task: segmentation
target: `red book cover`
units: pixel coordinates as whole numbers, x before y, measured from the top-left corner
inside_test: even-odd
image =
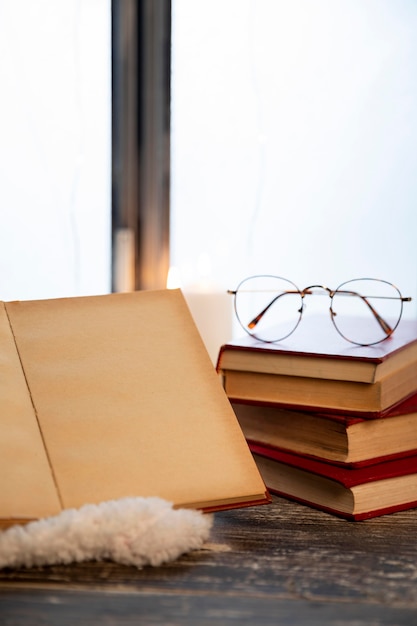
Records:
[[[259,401],[253,401],[230,397],[229,400],[233,403],[260,405],[275,407],[291,410],[297,410],[314,414],[346,424],[346,426],[370,419],[379,419],[393,417],[400,415],[417,412],[417,393],[414,393],[405,399],[381,411],[375,411],[369,412],[340,409],[333,409],[329,410],[319,407],[303,405],[297,406],[293,404],[280,403],[276,402],[272,403]]]
[[[310,454],[303,454],[302,456],[307,459],[317,460],[324,463],[330,463],[336,466],[344,468],[348,470],[363,468],[372,465],[379,464],[394,460],[417,456],[417,447],[409,450],[377,457],[375,458],[352,462],[332,461]],[[256,439],[247,438],[248,445],[251,449],[259,446],[267,450],[273,451],[277,449],[277,446],[272,445],[254,440]],[[286,452],[290,454],[296,454],[286,448],[278,448],[282,452]]]
[[[268,488],[272,492],[339,515],[354,520],[361,520],[417,506],[417,456],[407,457],[358,468],[349,468],[290,453],[286,451],[250,443],[251,452],[255,455],[277,462],[276,480],[272,482],[264,474],[264,479]],[[284,483],[285,466],[303,471],[307,480],[309,475],[316,475],[341,486],[348,492],[353,492],[355,487],[370,484],[375,488],[374,494],[380,494],[377,499],[379,504],[357,512],[344,510],[338,507],[338,497],[326,505],[314,498],[310,499],[305,496],[299,496],[300,491],[295,486],[293,491],[288,491],[285,485],[281,487],[280,482]],[[412,477],[406,495],[402,496],[394,492],[387,496],[384,490],[390,479],[396,479],[402,477]]]
[[[336,481],[348,488],[361,484],[409,474],[417,473],[417,456],[415,456],[384,462],[370,466],[357,468],[348,468],[295,454],[276,448],[273,449],[268,447],[253,444],[249,447],[253,453],[268,457],[281,462]]]
[[[229,342],[221,347],[217,365],[220,370],[222,366],[222,353],[227,350],[259,352],[273,354],[285,354],[291,356],[313,356],[319,358],[326,358],[361,361],[378,364],[410,345],[417,342],[417,320],[402,319],[392,336],[377,344],[369,346],[362,346],[353,344],[344,339],[336,330],[330,320],[324,315],[306,315],[292,334],[285,339],[277,342],[269,343],[262,342],[251,336],[247,335]],[[353,318],[352,324],[361,324],[360,318]]]
[[[415,413],[417,412],[417,392],[409,397],[393,406],[379,413],[379,418],[386,418]],[[372,413],[369,415],[362,413],[360,415],[331,413],[327,414],[316,410],[317,414],[319,414],[323,417],[344,423],[348,426],[352,424],[362,422],[376,415]]]

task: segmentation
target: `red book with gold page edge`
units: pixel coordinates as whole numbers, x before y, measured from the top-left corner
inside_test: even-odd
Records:
[[[249,335],[223,345],[220,350],[216,369],[221,376],[226,393],[231,400],[239,402],[259,403],[284,406],[312,411],[364,414],[368,417],[378,417],[417,391],[417,320],[403,319],[391,337],[378,344],[370,346],[359,346],[349,343],[339,335],[326,315],[313,315],[305,317],[294,332],[284,340],[274,343],[265,343],[257,340]],[[355,318],[352,323],[360,323],[360,319]]]
[[[292,454],[282,450],[269,448],[253,444],[250,447],[265,482],[271,492],[345,518],[358,521],[402,510],[417,507],[417,456],[399,459],[356,469],[350,469]]]
[[[377,463],[395,458],[417,454],[417,393],[383,414],[379,419],[368,419],[366,414],[361,416],[347,414],[310,412],[274,406],[232,402],[233,408],[243,432],[248,442],[273,447],[277,447],[300,455],[316,457],[325,461],[355,467]]]

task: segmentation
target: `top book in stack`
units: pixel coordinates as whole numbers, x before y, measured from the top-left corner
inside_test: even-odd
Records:
[[[280,342],[272,343],[261,342],[249,336],[223,345],[220,350],[216,369],[222,377],[227,396],[234,401],[325,411],[360,414],[365,414],[369,417],[377,417],[417,391],[417,320],[402,320],[392,336],[379,344],[368,346],[358,346],[349,343],[336,332],[326,315],[312,315],[305,317],[293,334]],[[352,324],[361,324],[360,318],[352,318]]]

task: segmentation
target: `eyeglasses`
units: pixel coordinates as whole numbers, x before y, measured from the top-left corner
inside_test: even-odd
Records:
[[[228,290],[228,293],[234,295],[234,303],[237,319],[244,330],[258,340],[268,343],[280,341],[292,334],[300,323],[305,304],[306,295],[324,295],[330,297],[330,315],[335,328],[342,337],[353,344],[367,346],[377,344],[391,336],[401,320],[403,303],[411,301],[412,297],[403,297],[395,286],[384,280],[365,278],[351,280],[343,283],[335,290],[321,285],[312,285],[300,290],[292,281],[276,276],[264,275],[249,277],[242,281],[235,290]]]

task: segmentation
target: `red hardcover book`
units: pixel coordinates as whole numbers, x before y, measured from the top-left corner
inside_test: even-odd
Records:
[[[417,454],[417,393],[377,419],[368,419],[362,416],[308,412],[274,406],[255,405],[232,402],[233,408],[246,439],[251,443],[284,449],[290,452],[352,467],[374,464],[387,460]]]
[[[270,404],[310,410],[360,414],[377,417],[398,403],[417,392],[417,320],[403,320],[390,338],[373,346],[357,346],[349,343],[340,336],[326,317],[313,315],[302,321],[296,331],[285,340],[274,343],[263,343],[249,336],[223,345],[220,350],[216,369],[222,377],[224,386],[229,399],[242,402]],[[352,323],[360,324],[361,320],[355,318]]]
[[[289,453],[283,450],[252,444],[250,448],[265,482],[271,492],[345,518],[358,521],[398,511],[417,507],[417,456],[388,461],[365,467],[350,469]]]

